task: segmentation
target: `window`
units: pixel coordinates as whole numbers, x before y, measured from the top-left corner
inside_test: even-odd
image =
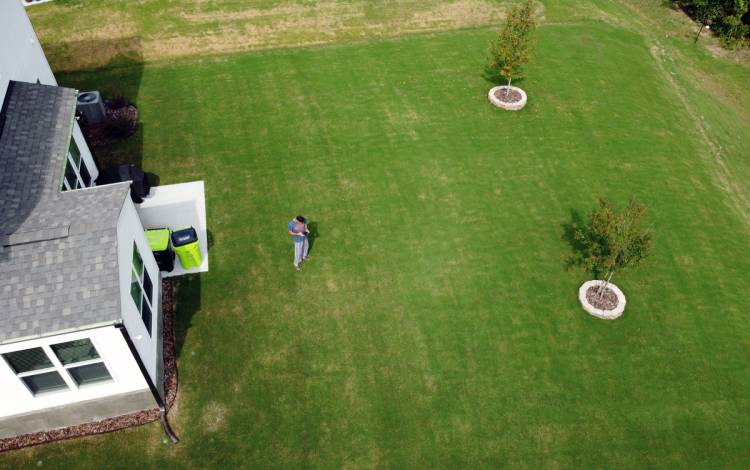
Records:
[[[140,313],[145,326],[150,336],[152,329],[152,309],[153,285],[136,245],[134,242],[133,249],[132,271],[131,278],[131,296]]]
[[[71,136],[69,149],[66,161],[61,188],[62,191],[83,188],[91,185],[91,176],[85,163],[81,157],[81,153],[73,137]]]
[[[51,348],[62,365],[67,371],[75,382],[79,387],[95,383],[112,380],[112,378],[94,346],[88,338],[52,345]]]
[[[58,371],[57,371],[47,355],[41,347],[3,354],[5,360],[18,377],[27,387],[33,395],[69,388]]]
[[[111,376],[107,368],[90,339],[86,338],[73,341],[2,354],[7,363],[34,396],[54,391],[70,389],[112,380]]]

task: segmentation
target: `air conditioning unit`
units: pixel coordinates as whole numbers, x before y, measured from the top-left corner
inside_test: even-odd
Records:
[[[103,100],[101,94],[97,91],[87,91],[79,94],[77,98],[77,109],[83,116],[87,124],[94,125],[104,122],[106,118],[106,113]]]

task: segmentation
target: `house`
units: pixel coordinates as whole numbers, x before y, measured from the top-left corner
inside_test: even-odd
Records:
[[[99,170],[76,120],[77,90],[58,86],[20,1],[0,1],[0,228],[0,439],[82,424],[162,406],[164,393],[161,278],[167,276],[208,271],[207,236],[203,181],[156,187],[140,205],[131,201],[129,182],[97,186]],[[143,229],[165,227],[177,230],[186,226],[196,227],[203,260],[201,266],[160,274]]]

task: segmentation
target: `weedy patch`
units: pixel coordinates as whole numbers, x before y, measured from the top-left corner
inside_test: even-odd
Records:
[[[207,404],[203,409],[201,420],[202,427],[208,432],[214,433],[224,426],[228,410],[225,404],[213,401]]]
[[[374,37],[392,37],[415,32],[447,30],[488,25],[499,23],[505,16],[505,6],[486,0],[460,0],[446,3],[435,0],[416,2],[400,0],[391,3],[388,8],[374,9],[368,1],[340,2],[330,0],[305,4],[283,2],[266,9],[253,8],[233,9],[231,4],[206,4],[199,0],[181,2],[173,6],[152,0],[142,0],[138,9],[108,12],[109,17],[101,18],[95,11],[78,8],[76,4],[53,5],[42,11],[29,11],[49,59],[55,70],[79,70],[96,68],[123,61],[155,61],[188,56],[272,48],[323,44],[343,40],[359,40]],[[139,22],[146,22],[149,11],[163,20],[159,28],[138,28]],[[60,18],[64,18],[65,27],[60,27]]]

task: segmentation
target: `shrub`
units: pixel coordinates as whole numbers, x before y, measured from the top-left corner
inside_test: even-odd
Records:
[[[713,30],[718,34],[725,46],[733,48],[748,44],[750,40],[750,0],[677,0],[676,4],[695,20],[704,25],[710,23]]]
[[[135,130],[136,124],[130,114],[126,113],[115,113],[109,115],[105,124],[105,129],[108,135],[117,139],[124,139],[130,136]]]
[[[119,109],[124,107],[130,104],[126,98],[125,97],[121,95],[117,95],[108,102],[107,104],[110,108],[115,109]]]

